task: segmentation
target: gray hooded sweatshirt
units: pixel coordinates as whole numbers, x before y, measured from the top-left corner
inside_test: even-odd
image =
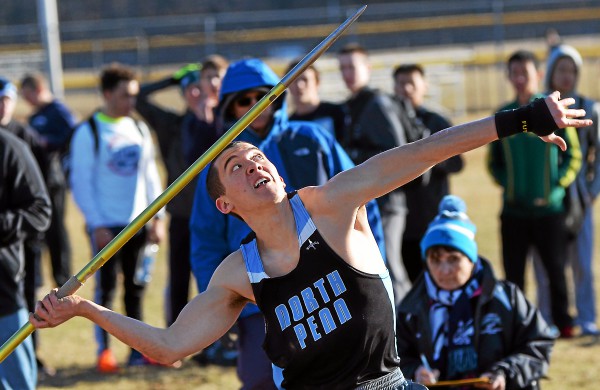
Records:
[[[600,104],[591,99],[584,97],[577,92],[577,84],[580,78],[583,60],[580,54],[574,47],[567,45],[560,45],[551,52],[547,61],[545,81],[545,87],[549,94],[555,90],[551,84],[552,77],[554,73],[558,60],[565,57],[571,58],[575,63],[577,70],[577,77],[573,91],[561,91],[561,98],[570,97],[574,98],[576,102],[571,108],[583,108],[586,112],[585,118],[592,119],[594,123],[590,126],[578,129],[578,133],[581,151],[583,157],[582,166],[576,180],[577,188],[586,206],[590,206],[600,191]]]

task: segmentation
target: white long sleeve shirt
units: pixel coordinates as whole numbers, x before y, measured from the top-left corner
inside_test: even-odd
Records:
[[[88,228],[125,226],[144,210],[163,190],[155,161],[154,145],[149,131],[145,124],[138,122],[138,125],[131,117],[112,118],[100,112],[94,114],[98,135],[98,144],[96,148],[92,131],[88,122],[83,123],[76,129],[71,142],[71,164],[70,183],[75,201],[84,215]]]

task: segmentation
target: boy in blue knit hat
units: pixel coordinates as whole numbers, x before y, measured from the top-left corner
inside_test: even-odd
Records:
[[[398,307],[397,338],[401,368],[406,377],[425,384],[431,384],[441,380],[458,380],[472,378],[481,378],[480,388],[494,389],[517,388],[537,388],[539,378],[547,371],[553,339],[547,324],[514,284],[497,280],[488,261],[478,255],[475,239],[476,227],[469,219],[464,201],[457,196],[447,195],[440,202],[438,214],[430,224],[421,242],[422,255],[426,265],[425,272]]]
[[[463,252],[473,263],[477,263],[477,245],[474,239],[476,231],[475,225],[471,222],[466,213],[466,205],[462,199],[453,195],[447,195],[441,200],[438,210],[438,214],[430,224],[421,243],[421,251],[423,259],[426,259],[426,251],[433,246],[446,246]]]

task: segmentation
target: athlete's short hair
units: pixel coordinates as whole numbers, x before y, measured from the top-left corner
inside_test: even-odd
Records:
[[[239,147],[242,145],[248,145],[255,148],[252,144],[242,141],[233,141],[225,147],[222,151],[218,153],[209,166],[206,181],[207,190],[210,197],[215,202],[220,196],[225,194],[225,189],[223,184],[219,176],[218,170],[216,166],[216,162],[224,152],[230,149]]]
[[[258,149],[253,145],[247,142],[241,141],[234,141],[227,145],[222,151],[218,153],[209,166],[206,181],[207,190],[209,195],[211,199],[215,202],[220,196],[225,194],[225,188],[219,176],[218,170],[215,165],[220,156],[227,150],[243,145],[247,145],[254,148]],[[243,218],[236,213],[232,212],[229,214],[243,221]]]

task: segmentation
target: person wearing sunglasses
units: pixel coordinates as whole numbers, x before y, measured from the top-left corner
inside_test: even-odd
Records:
[[[348,169],[354,165],[330,132],[313,123],[288,120],[285,96],[282,96],[264,110],[237,139],[259,147],[276,167],[279,173],[285,180],[287,191],[322,184],[339,172]],[[242,240],[251,230],[242,220],[221,214],[214,206],[205,186],[207,169],[200,175],[195,195],[194,205],[190,219],[191,237],[191,266],[200,292],[205,291],[209,281],[217,267],[227,255],[238,248]],[[230,65],[222,81],[217,117],[217,127],[222,131],[227,130],[280,81],[277,75],[260,59],[244,59]],[[259,388],[264,389],[274,388],[271,364],[261,347],[265,336],[264,319],[255,305],[247,305],[238,321],[239,332],[238,353],[238,373],[243,389]],[[382,251],[384,246],[382,229],[378,210],[375,201],[370,201],[368,207],[369,221]]]

